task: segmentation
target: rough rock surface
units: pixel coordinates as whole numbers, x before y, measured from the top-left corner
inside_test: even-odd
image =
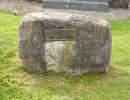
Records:
[[[109,6],[115,8],[123,8],[127,9],[129,6],[129,0],[109,0]]]
[[[76,52],[75,54],[75,45],[76,41],[57,41],[53,42],[46,42],[45,49],[46,58],[47,64],[47,71],[48,71],[52,70],[59,73],[60,72],[64,72],[65,69],[66,71],[68,67],[73,67],[73,61],[72,61],[75,56]]]
[[[23,67],[29,72],[34,73],[32,72],[42,73],[46,72],[49,69],[57,69],[56,67],[52,68],[50,67],[54,65],[59,67],[57,68],[63,67],[61,71],[62,72],[72,73],[73,74],[78,75],[86,73],[96,73],[107,72],[109,67],[110,60],[111,54],[111,47],[112,43],[111,36],[111,28],[110,24],[106,21],[98,18],[88,17],[89,16],[74,15],[66,13],[50,12],[38,12],[40,13],[35,13],[26,15],[23,19],[19,29],[19,55],[22,60],[23,64]],[[72,44],[71,43],[65,44],[63,43],[68,41],[54,43],[50,43],[45,41],[45,35],[44,37],[45,29],[72,29],[72,28],[77,30],[77,34],[78,34],[77,40],[73,43],[72,47],[68,44]],[[51,61],[52,57],[57,63]],[[58,49],[60,45],[64,45],[59,49]],[[63,60],[57,60],[60,59],[63,58]],[[56,49],[53,51],[54,47]],[[63,52],[58,52],[60,51],[65,51]],[[48,50],[50,47],[50,51]],[[51,56],[51,58],[48,57]],[[60,72],[60,70],[57,71]]]

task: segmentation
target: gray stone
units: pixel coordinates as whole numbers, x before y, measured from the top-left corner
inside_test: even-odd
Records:
[[[47,66],[47,71],[52,71],[52,70],[58,73],[63,72],[67,70],[71,67],[73,67],[73,59],[74,59],[76,54],[75,49],[75,45],[76,41],[56,41],[54,42],[46,42],[45,49],[46,58]]]
[[[109,3],[110,7],[117,8],[123,8],[127,9],[129,6],[129,0],[109,0]]]
[[[75,75],[78,75],[86,73],[99,73],[104,72],[104,73],[108,72],[109,65],[111,56],[111,47],[112,43],[111,36],[111,28],[110,24],[106,21],[102,19],[95,18],[87,16],[74,15],[65,13],[51,12],[38,12],[40,13],[35,13],[26,15],[23,19],[19,29],[19,56],[22,60],[24,69],[29,72],[32,73],[36,72],[37,73],[43,73],[49,70],[53,70],[57,72],[62,72],[71,73]],[[76,41],[59,41],[53,42],[45,41],[45,30],[47,29],[75,29],[77,30],[77,34],[78,36]]]
[[[14,16],[15,15],[18,15],[18,11],[13,11]]]
[[[108,12],[109,7],[108,0],[43,0],[43,8],[48,8],[57,9],[61,9],[72,10],[70,9],[77,10],[84,10],[97,11]]]

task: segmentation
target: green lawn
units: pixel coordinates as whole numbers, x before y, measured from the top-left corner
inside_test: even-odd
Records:
[[[13,14],[0,11],[0,100],[130,100],[130,19],[121,20],[115,21],[111,20],[107,20],[111,23],[112,27],[113,44],[111,66],[109,71],[108,74],[103,74],[93,75],[91,74],[78,76],[74,76],[62,74],[58,74],[51,72],[45,74],[39,75],[41,74],[29,74],[23,70],[21,61],[18,56],[18,29],[23,16],[14,16]]]

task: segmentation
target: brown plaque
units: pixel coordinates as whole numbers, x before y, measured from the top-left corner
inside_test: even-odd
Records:
[[[45,30],[45,39],[48,41],[52,40],[55,41],[70,40],[76,40],[77,38],[77,33],[75,29],[47,29],[49,30]]]

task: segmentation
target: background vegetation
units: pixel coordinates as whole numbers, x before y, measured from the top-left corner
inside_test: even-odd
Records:
[[[92,74],[77,76],[66,75],[62,74],[58,74],[51,72],[49,72],[45,74],[29,74],[23,70],[22,65],[22,63],[18,56],[18,29],[23,16],[14,16],[13,14],[5,12],[0,11],[0,100],[129,100],[130,98],[130,19],[118,20],[117,21],[111,20],[107,20],[111,23],[112,27],[113,46],[112,51],[112,57],[110,69],[108,73],[109,74],[100,74],[96,75]]]

